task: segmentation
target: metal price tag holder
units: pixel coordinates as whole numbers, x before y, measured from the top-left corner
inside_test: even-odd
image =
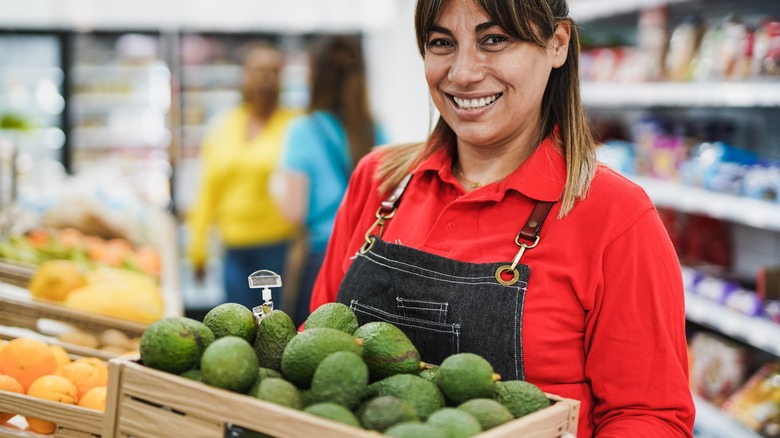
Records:
[[[254,307],[252,311],[260,323],[264,316],[272,312],[274,308],[272,297],[271,287],[281,287],[282,283],[281,276],[270,270],[258,270],[249,275],[248,279],[249,287],[253,289],[262,288],[262,294],[263,304]]]

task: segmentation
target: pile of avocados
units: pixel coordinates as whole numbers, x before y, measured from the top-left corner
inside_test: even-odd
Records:
[[[338,303],[325,304],[313,312],[304,324],[304,330],[299,332],[288,315],[280,310],[267,310],[259,323],[252,311],[240,304],[226,303],[211,309],[201,322],[185,317],[169,317],[151,324],[141,337],[140,354],[143,365],[185,377],[215,387],[244,394],[334,421],[396,437],[454,438],[469,437],[549,406],[550,400],[536,385],[522,380],[502,381],[488,361],[475,353],[460,353],[449,356],[438,366],[422,362],[418,351],[402,330],[392,323],[379,321],[359,325],[357,317],[348,306]],[[266,437],[258,431],[242,430],[243,436]]]

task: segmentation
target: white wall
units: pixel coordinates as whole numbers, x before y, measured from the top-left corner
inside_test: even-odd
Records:
[[[385,30],[367,32],[365,47],[371,86],[372,105],[377,116],[383,123],[392,142],[402,142],[419,141],[425,139],[431,125],[430,109],[432,105],[424,78],[422,59],[418,52],[414,33],[413,12],[415,0],[395,0],[397,5],[396,18]]]

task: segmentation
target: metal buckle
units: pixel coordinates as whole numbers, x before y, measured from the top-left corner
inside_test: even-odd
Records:
[[[368,244],[371,242],[370,237],[373,230],[378,227],[379,229],[377,236],[380,238],[383,232],[384,223],[386,220],[391,218],[395,215],[396,209],[394,209],[387,215],[382,215],[382,206],[377,210],[376,215],[377,219],[371,226],[368,230],[365,235],[365,240]]]

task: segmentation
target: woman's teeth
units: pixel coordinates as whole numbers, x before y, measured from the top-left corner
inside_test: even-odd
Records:
[[[462,108],[469,109],[474,109],[484,107],[489,105],[496,101],[500,97],[500,93],[492,96],[476,99],[463,99],[453,96],[453,99],[458,106]]]

